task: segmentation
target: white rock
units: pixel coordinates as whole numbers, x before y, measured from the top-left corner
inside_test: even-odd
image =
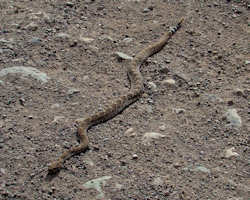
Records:
[[[160,132],[161,131],[165,131],[166,129],[166,125],[162,125],[160,126],[159,127]]]
[[[170,86],[172,87],[176,85],[176,81],[173,79],[166,79],[168,80],[163,80],[162,83],[163,85]]]
[[[237,127],[241,127],[242,122],[241,119],[241,118],[238,114],[236,109],[228,109],[228,110],[225,115],[226,116],[228,123],[229,121],[229,126]]]
[[[85,43],[90,43],[94,41],[94,39],[92,38],[80,36],[79,39],[81,41]]]
[[[60,106],[60,104],[56,103],[52,105],[51,106],[52,109],[59,108]]]
[[[56,36],[57,39],[65,40],[70,38],[70,35],[66,33],[58,33]]]
[[[151,82],[148,82],[148,86],[150,90],[155,91],[156,91],[157,87],[157,85],[153,82],[149,81]]]
[[[57,122],[65,118],[64,116],[55,116],[53,121],[51,122],[53,123]]]
[[[134,58],[130,56],[121,52],[115,52],[115,55],[120,59],[128,60],[132,60]]]
[[[17,66],[13,67],[11,67],[2,69],[0,72],[0,77],[2,77],[6,75],[12,73],[10,74],[14,74],[16,73],[20,74],[24,77],[28,77],[30,76],[37,80],[42,81],[40,82],[46,83],[50,78],[44,73],[35,68],[31,67]]]
[[[129,43],[133,41],[133,39],[131,38],[124,38],[123,41],[127,43]]]
[[[226,150],[225,153],[225,157],[228,158],[235,156],[237,156],[235,157],[239,156],[239,154],[235,152],[232,151],[236,148],[233,147],[231,148]]]
[[[133,154],[132,157],[132,159],[138,159],[138,155],[137,154]]]
[[[176,114],[180,114],[185,112],[185,109],[179,108],[175,108],[173,109]]]
[[[150,143],[152,140],[166,137],[167,136],[160,133],[154,132],[146,132],[143,137],[142,139],[142,143],[146,145],[150,145]]]
[[[123,133],[127,136],[133,137],[137,134],[136,133],[132,127],[128,129]]]

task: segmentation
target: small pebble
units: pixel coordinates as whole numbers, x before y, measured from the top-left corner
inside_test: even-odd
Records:
[[[239,154],[235,152],[232,152],[236,149],[234,147],[227,149],[225,152],[225,158],[235,157],[234,156],[236,157],[240,155]]]
[[[77,94],[75,93],[80,93],[80,90],[75,88],[70,88],[72,89],[69,89],[67,94],[70,95]]]
[[[131,60],[134,58],[130,56],[121,52],[115,52],[115,56],[116,55],[118,59],[123,60]]]
[[[136,134],[133,128],[132,127],[128,129],[124,132],[124,135],[132,137],[134,137]]]
[[[163,80],[162,83],[164,85],[169,86],[173,87],[171,86],[175,86],[176,82],[174,79],[166,79],[168,80]]]
[[[75,6],[74,5],[74,3],[72,2],[66,2],[66,6],[71,7]]]
[[[129,43],[133,41],[133,39],[131,38],[125,38],[122,40],[126,43]]]
[[[138,159],[138,155],[137,154],[133,154],[132,157],[132,159]]]
[[[37,37],[33,37],[30,41],[29,39],[29,42],[34,45],[37,45],[41,43],[41,39]]]
[[[166,126],[165,125],[161,125],[159,128],[160,131],[165,131],[166,130]]]
[[[148,84],[147,84],[149,89],[153,91],[156,91],[157,87],[157,85],[153,82],[148,82]]]
[[[174,108],[176,109],[173,109],[176,114],[180,114],[185,112],[185,109],[178,108]]]

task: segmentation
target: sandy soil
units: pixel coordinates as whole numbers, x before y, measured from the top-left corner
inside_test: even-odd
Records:
[[[46,74],[50,79],[44,83],[31,76],[24,77],[19,73],[10,73],[0,77],[0,199],[7,200],[19,199],[88,200],[100,199],[109,200],[189,200],[248,200],[250,195],[250,157],[249,144],[250,122],[250,37],[250,1],[231,0],[175,0],[73,0],[69,1],[55,0],[24,0],[20,1],[0,0],[0,70],[16,66],[32,67]],[[156,40],[172,26],[182,17],[186,18],[183,26],[174,36],[163,50],[149,59],[140,67],[145,80],[145,93],[142,98],[110,121],[89,129],[90,149],[86,152],[71,158],[64,164],[65,168],[53,177],[47,175],[47,166],[65,150],[77,143],[75,120],[97,111],[104,102],[128,91],[129,83],[125,70],[130,60],[119,60],[114,52],[121,52],[133,56],[149,43]],[[151,132],[161,137],[145,142],[145,135]]]

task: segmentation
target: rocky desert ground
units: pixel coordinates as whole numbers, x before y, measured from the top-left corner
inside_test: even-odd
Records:
[[[250,192],[250,152],[249,148],[250,114],[250,1],[246,0],[75,0],[67,1],[61,0],[0,0],[0,200],[98,200],[249,200]],[[144,94],[139,100],[111,120],[93,127],[88,132],[90,143],[88,151],[72,157],[64,163],[64,167],[58,174],[51,176],[47,173],[48,165],[69,148],[78,144],[76,120],[97,112],[104,103],[126,93],[130,87],[126,69],[132,58],[142,49],[156,40],[178,22],[182,16],[185,20],[182,27],[161,51],[148,59],[140,68],[144,79]]]

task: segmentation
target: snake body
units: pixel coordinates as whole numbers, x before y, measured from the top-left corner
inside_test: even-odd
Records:
[[[66,151],[56,160],[49,165],[48,170],[49,174],[57,173],[63,166],[64,161],[74,155],[84,151],[88,148],[89,142],[87,134],[87,131],[90,127],[106,121],[112,118],[118,114],[122,111],[127,107],[139,99],[143,92],[143,78],[140,72],[140,67],[143,62],[149,57],[158,52],[165,46],[167,42],[171,37],[181,26],[183,19],[181,19],[177,25],[167,32],[157,41],[148,46],[139,52],[133,59],[127,70],[128,75],[130,82],[130,88],[127,94],[122,95],[113,101],[105,107],[104,111],[98,112],[83,119],[79,122],[77,131],[80,141],[79,146],[73,147]]]

